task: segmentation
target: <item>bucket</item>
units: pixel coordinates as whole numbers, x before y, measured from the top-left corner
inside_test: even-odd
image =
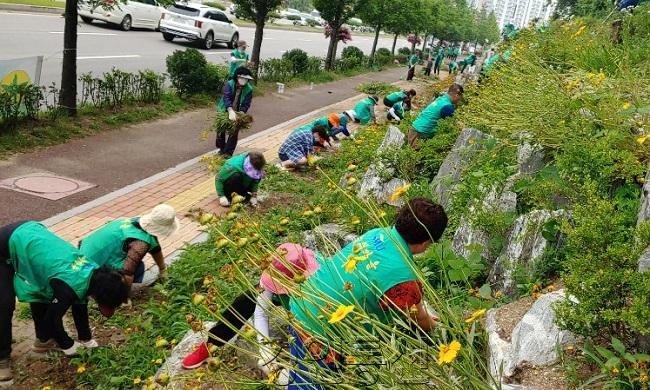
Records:
[[[282,94],[284,93],[285,85],[286,84],[280,83],[276,83],[278,88],[278,93]]]

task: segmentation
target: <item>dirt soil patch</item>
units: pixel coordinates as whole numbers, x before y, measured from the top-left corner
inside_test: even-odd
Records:
[[[283,192],[274,192],[268,194],[264,199],[260,201],[258,205],[253,211],[257,215],[263,214],[271,209],[275,208],[282,209],[286,209],[292,207],[300,207],[304,202],[298,197],[295,194]]]
[[[556,365],[545,367],[534,367],[525,365],[516,373],[512,379],[512,383],[520,384],[524,386],[529,386],[537,390],[552,390],[567,389],[568,385],[565,378],[565,374],[563,369],[560,365]]]

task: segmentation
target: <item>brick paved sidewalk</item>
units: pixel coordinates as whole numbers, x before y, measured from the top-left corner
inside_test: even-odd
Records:
[[[185,243],[199,240],[203,233],[200,225],[185,214],[192,208],[201,208],[217,215],[222,214],[228,209],[221,207],[218,203],[214,187],[214,176],[197,157],[180,165],[68,211],[43,221],[52,230],[75,245],[90,232],[116,218],[142,215],[161,202],[174,206],[180,221],[179,232],[160,242],[168,263],[177,257]],[[263,152],[269,163],[277,162],[277,150],[290,131],[319,117],[349,109],[365,95],[356,96],[301,116],[261,132],[240,140],[237,153],[254,150]],[[155,280],[157,271],[151,258],[147,258],[148,271],[145,277],[145,284]],[[397,86],[407,86],[406,82],[398,82]]]

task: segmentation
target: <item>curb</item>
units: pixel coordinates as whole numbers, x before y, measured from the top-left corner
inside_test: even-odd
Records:
[[[16,4],[4,3],[0,3],[0,10],[7,11],[15,11],[37,13],[41,13],[61,15],[64,11],[64,8],[53,7],[30,5]]]

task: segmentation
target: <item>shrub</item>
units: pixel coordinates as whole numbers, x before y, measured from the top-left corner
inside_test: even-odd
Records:
[[[215,97],[221,94],[224,84],[229,74],[229,69],[225,66],[208,63],[205,71],[205,75],[203,91],[209,95]]]
[[[375,57],[374,59],[375,63],[379,64],[380,65],[386,65],[390,63],[392,59],[392,55],[389,49],[385,48],[379,48],[375,53]]]
[[[41,88],[28,82],[18,83],[14,77],[13,83],[6,85],[4,84],[0,85],[0,129],[7,129],[12,128],[22,119],[35,118],[40,108],[40,103],[43,98],[43,93]]]
[[[291,15],[291,14],[284,17],[288,20],[293,21],[299,21],[303,19],[298,15]]]
[[[222,4],[218,2],[213,1],[209,1],[207,2],[203,2],[203,6],[204,5],[218,9],[224,11],[226,10],[226,7]]]
[[[362,59],[364,58],[364,54],[362,50],[355,46],[346,46],[342,51],[341,57],[344,58],[358,58]]]
[[[91,72],[83,74],[79,77],[81,84],[81,104],[90,104],[97,107],[107,107],[117,108],[129,103],[134,102],[155,103],[159,102],[162,96],[164,84],[166,77],[150,70],[141,71],[137,74],[126,72],[113,68],[110,72],[106,72],[100,77],[93,77]]]
[[[261,61],[259,69],[259,77],[265,80],[273,81],[282,82],[289,80],[293,75],[293,65],[290,61],[286,59],[272,58],[272,59]]]
[[[282,58],[290,62],[292,65],[293,74],[297,75],[306,73],[308,66],[308,54],[304,51],[300,49],[293,49],[283,54]]]
[[[403,55],[407,56],[411,54],[411,49],[407,47],[403,47],[398,49],[398,53],[399,55]]]
[[[268,14],[268,18],[271,19],[279,19],[283,17],[277,12],[271,12]]]
[[[191,48],[184,50],[176,50],[166,59],[167,73],[169,74],[172,85],[176,90],[180,96],[185,96],[199,93],[204,90],[207,65],[207,61],[204,55],[200,53],[197,49]]]

